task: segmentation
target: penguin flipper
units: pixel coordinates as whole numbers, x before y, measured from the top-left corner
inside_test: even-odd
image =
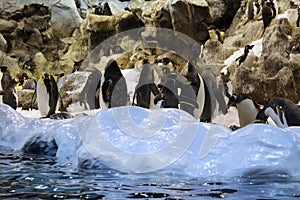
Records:
[[[51,74],[51,79],[50,83],[51,87],[50,86],[49,102],[48,102],[50,110],[49,108],[49,110],[47,116],[49,116],[55,113],[58,99],[59,95],[58,88],[55,80],[53,76]]]

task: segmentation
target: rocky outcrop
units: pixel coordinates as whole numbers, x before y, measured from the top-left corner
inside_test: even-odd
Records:
[[[247,6],[250,1],[245,1],[238,12],[230,27],[226,32],[226,38],[223,45],[227,47],[239,47],[243,48],[245,44],[250,44],[262,37],[262,50],[257,62],[256,61],[250,69],[243,66],[237,66],[237,63],[232,63],[228,69],[231,74],[231,79],[233,86],[234,93],[244,93],[248,94],[259,103],[264,104],[274,97],[285,97],[295,102],[299,101],[300,94],[299,81],[299,61],[297,59],[300,52],[296,50],[299,45],[299,39],[296,39],[300,28],[296,28],[294,22],[295,17],[292,15],[293,11],[285,1],[277,1],[278,14],[281,15],[271,21],[273,22],[263,32],[262,23],[259,19],[261,17],[259,16],[253,20],[248,20],[247,12],[248,7]],[[283,12],[287,10],[284,14]]]
[[[172,29],[178,31],[187,35],[194,39],[198,42],[205,42],[209,38],[209,34],[207,29],[209,25],[213,24],[221,28],[218,23],[222,19],[226,18],[229,23],[232,19],[230,15],[234,14],[237,9],[226,5],[227,1],[206,0],[178,0],[169,2],[161,0],[157,1],[149,1],[145,2],[140,0],[133,0],[129,6],[130,10],[134,13],[147,25],[155,26]],[[239,1],[234,1],[231,5],[239,5]]]

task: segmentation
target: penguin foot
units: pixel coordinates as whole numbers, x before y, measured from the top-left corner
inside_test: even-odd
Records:
[[[229,128],[233,131],[235,131],[239,129],[240,127],[236,125],[231,125]]]

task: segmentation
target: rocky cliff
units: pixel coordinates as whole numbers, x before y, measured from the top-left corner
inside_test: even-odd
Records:
[[[142,58],[149,57],[154,61],[161,57],[168,57],[179,71],[185,66],[187,57],[191,54],[192,45],[187,45],[184,39],[178,42],[176,47],[182,47],[182,55],[163,50],[163,46],[157,47],[162,44],[155,44],[156,51],[139,48],[144,41],[137,38],[127,36],[113,37],[133,29],[141,31],[135,34],[145,37],[157,37],[164,42],[173,43],[172,39],[178,35],[157,35],[153,36],[151,32],[147,31],[147,27],[163,27],[183,34],[204,46],[200,57],[203,69],[209,68],[218,74],[223,68],[223,75],[230,79],[235,93],[243,92],[249,94],[260,103],[264,103],[273,97],[278,96],[286,97],[294,101],[299,101],[300,87],[300,72],[299,44],[300,30],[296,26],[297,10],[291,7],[286,0],[279,0],[275,1],[277,11],[276,16],[264,31],[261,12],[249,19],[250,0],[241,1],[237,0],[159,0],[153,1],[133,0],[127,4],[116,1],[110,1],[106,4],[100,1],[66,0],[49,1],[41,0],[15,1],[3,0],[0,4],[0,65],[8,66],[14,78],[25,72],[30,77],[37,79],[42,72],[49,72],[53,74],[63,73],[68,74],[78,70],[87,70],[91,67],[104,68],[108,59],[115,56],[121,68],[131,68],[137,66]],[[239,64],[234,60],[242,55],[244,46],[254,44],[254,58],[250,62]],[[105,47],[96,52],[95,49],[103,47],[105,43]]]

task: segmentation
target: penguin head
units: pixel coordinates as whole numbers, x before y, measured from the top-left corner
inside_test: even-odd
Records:
[[[245,100],[246,99],[250,99],[250,98],[247,94],[241,93],[237,94],[234,94],[229,97],[229,101],[227,107],[230,108],[228,107],[232,106],[236,107],[237,105],[238,104]]]
[[[107,63],[107,64],[105,68],[104,77],[105,79],[108,78],[116,77],[117,79],[122,76],[121,70],[120,69],[116,60],[112,59]]]

